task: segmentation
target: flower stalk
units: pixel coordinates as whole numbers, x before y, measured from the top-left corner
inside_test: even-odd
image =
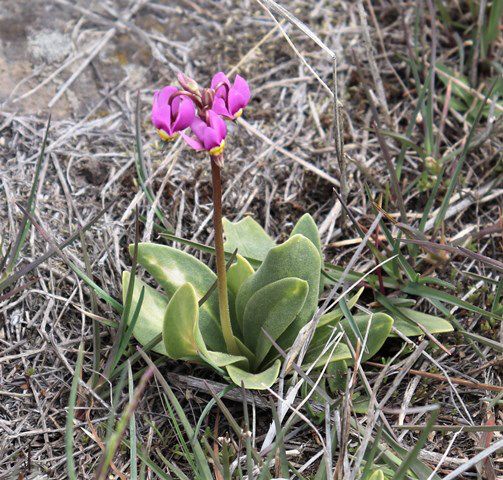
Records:
[[[227,281],[225,255],[223,241],[222,208],[221,167],[223,163],[223,153],[216,155],[210,155],[211,162],[214,214],[213,213],[214,232],[214,238],[216,257],[218,298],[221,327],[228,352],[234,355],[241,355],[235,338],[232,329],[229,310],[227,286]]]

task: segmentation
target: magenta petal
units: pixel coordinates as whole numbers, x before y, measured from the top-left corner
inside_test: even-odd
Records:
[[[203,141],[204,133],[204,131],[207,127],[206,123],[199,118],[200,117],[195,117],[193,121],[190,126],[192,131],[201,142]]]
[[[196,139],[189,136],[182,132],[181,135],[185,142],[192,148],[197,151],[205,149],[204,148],[204,147],[203,143],[202,143]]]
[[[169,103],[171,105],[172,111],[172,115],[174,119],[178,114],[179,108],[179,107],[184,97],[179,95],[178,96],[172,99]]]
[[[157,129],[164,130],[168,135],[172,135],[171,118],[171,107],[167,104],[159,104],[154,106],[152,110],[151,119],[153,124]]]
[[[215,147],[219,146],[222,140],[220,136],[217,132],[217,131],[210,127],[206,127],[204,134],[203,143],[204,141],[204,148],[209,151],[210,150]]]
[[[229,87],[231,86],[230,82],[227,76],[222,72],[217,72],[213,77],[211,81],[211,89],[215,89],[218,84],[223,83],[227,85]]]
[[[182,98],[178,108],[178,113],[176,118],[172,126],[174,131],[180,131],[185,129],[191,125],[195,117],[195,108],[193,103],[190,99],[186,98]]]
[[[226,137],[227,129],[225,122],[219,115],[212,110],[208,111],[209,122],[211,127],[216,133],[220,140],[218,144]]]
[[[229,93],[228,101],[229,109],[230,113],[234,116],[238,111],[246,106],[246,102],[242,94],[234,88],[232,88]]]
[[[236,75],[234,82],[234,87],[242,96],[244,100],[245,106],[247,105],[250,99],[251,95],[250,89],[248,84],[244,79],[244,78],[239,75]]]
[[[178,88],[174,86],[166,86],[159,91],[159,94],[157,98],[157,102],[160,104],[167,104],[174,93],[178,91]]]
[[[230,118],[231,116],[226,106],[224,98],[216,97],[214,100],[212,107],[212,110],[219,115],[222,115]]]

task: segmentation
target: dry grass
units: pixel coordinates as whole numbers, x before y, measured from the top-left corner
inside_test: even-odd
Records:
[[[116,202],[80,241],[65,249],[67,257],[85,271],[83,247],[90,259],[94,280],[116,298],[121,298],[120,273],[131,264],[126,249],[134,235],[134,206],[146,219],[142,240],[160,240],[153,228],[154,210],[139,188],[134,165],[134,119],[136,90],[140,92],[144,150],[150,186],[169,225],[180,236],[205,243],[211,240],[211,185],[207,161],[178,144],[160,145],[148,121],[149,105],[153,90],[173,80],[180,69],[205,83],[217,68],[228,72],[233,66],[250,81],[254,95],[244,121],[233,126],[226,160],[224,209],[232,220],[252,214],[272,236],[280,238],[306,210],[312,214],[320,227],[327,260],[345,266],[358,246],[359,237],[332,190],[342,182],[347,189],[347,205],[360,224],[368,228],[376,216],[363,187],[367,183],[375,196],[390,189],[390,170],[378,138],[367,95],[373,100],[382,129],[405,135],[418,99],[418,89],[406,60],[414,49],[414,21],[419,30],[417,54],[422,65],[441,64],[459,72],[461,62],[472,62],[469,44],[473,30],[453,29],[437,14],[432,32],[431,2],[411,2],[287,1],[282,5],[309,27],[336,56],[345,158],[342,180],[334,136],[332,85],[333,61],[303,32],[272,10],[279,23],[255,1],[102,2],[53,1],[53,16],[62,15],[73,49],[61,62],[40,66],[3,101],[0,111],[0,228],[3,250],[15,239],[23,215],[15,203],[27,200],[50,106],[54,114],[36,199],[36,219],[57,242],[65,240],[114,198]],[[55,255],[32,273],[36,283],[0,305],[0,478],[67,478],[64,444],[66,409],[80,342],[85,344],[83,379],[88,380],[93,371],[91,319],[83,313],[95,308],[98,315],[116,321],[118,316],[100,300],[94,308],[90,289]],[[383,377],[378,367],[364,366],[365,377],[380,402],[386,397],[381,416],[392,428],[400,445],[412,446],[419,432],[400,428],[404,424],[425,424],[425,409],[406,410],[438,403],[443,406],[437,422],[448,425],[501,425],[500,397],[477,384],[501,385],[501,353],[482,345],[481,357],[459,333],[440,338],[448,353],[427,340],[412,342]],[[465,246],[489,258],[502,260],[501,159],[501,104],[489,102],[490,120],[482,119],[440,229],[435,232],[433,221],[447,188],[443,182],[425,231],[433,241]],[[463,254],[423,252],[420,273],[455,283],[458,296],[489,310],[500,272]],[[447,102],[455,96],[456,78],[447,78],[448,88],[444,88],[437,69],[433,100],[435,145],[432,163],[465,144],[471,131],[470,118]],[[501,437],[501,433],[435,432],[419,455],[443,476]],[[88,398],[84,417],[76,422],[74,451],[78,478],[91,478],[98,465],[112,398]],[[136,413],[138,439],[154,459],[159,451],[179,462],[169,421],[153,381],[146,391]],[[399,185],[407,216],[400,221],[417,227],[434,180],[435,165],[425,165],[412,147],[406,153]],[[169,373],[189,417],[196,422],[209,397],[198,378],[208,378],[205,370],[167,361],[161,369]],[[469,70],[478,98],[484,94],[502,51],[500,37],[486,59],[476,58]],[[292,461],[300,466],[320,450],[316,439],[305,424],[303,430],[285,439]],[[467,330],[502,342],[502,324],[454,309],[450,310]],[[38,258],[49,246],[33,227],[21,256],[24,262]],[[501,459],[496,456],[479,471],[480,479],[502,474]],[[114,478],[128,478],[128,454],[124,452],[115,459]],[[407,374],[410,368],[473,382],[466,384]],[[112,343],[111,329],[101,327],[101,359],[106,359]],[[366,248],[353,268],[364,272],[376,264]],[[428,118],[420,119],[410,138],[422,146]],[[471,25],[469,9],[453,6],[450,11],[462,25]],[[396,161],[402,144],[384,135],[391,158]],[[264,435],[271,419],[261,414],[256,435]],[[392,358],[403,343],[391,342],[383,356]],[[86,105],[72,108],[72,99],[86,92]],[[352,454],[361,438],[348,430]],[[424,299],[416,306],[423,311],[436,310]],[[397,217],[400,205],[388,204],[385,209]],[[241,404],[227,404],[239,419]],[[446,177],[453,176],[455,164],[450,158]],[[39,115],[30,111],[37,96]],[[364,429],[371,417],[358,417]],[[342,419],[350,405],[341,404]],[[121,411],[128,398],[125,394],[119,403]],[[220,421],[220,436],[228,428]],[[60,69],[69,58],[76,61]],[[357,376],[355,389],[363,388]]]

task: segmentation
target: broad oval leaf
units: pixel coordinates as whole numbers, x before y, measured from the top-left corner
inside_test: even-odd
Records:
[[[318,251],[320,258],[321,264],[323,264],[323,257],[321,243],[318,228],[314,220],[310,214],[306,213],[298,220],[291,233],[290,238],[297,234],[303,235],[311,241]],[[320,295],[323,291],[325,282],[324,281],[324,277],[320,275]]]
[[[398,307],[397,309],[404,315],[413,321],[413,322],[421,324],[428,332],[432,334],[449,332],[453,331],[452,325],[445,319],[408,308]],[[397,316],[394,323],[395,328],[407,337],[424,335],[424,331],[420,328],[405,320]],[[397,336],[397,335],[391,332],[391,336]]]
[[[157,291],[143,282],[137,277],[135,277],[130,313],[126,322],[129,324],[137,307],[142,288],[144,288],[144,297],[136,323],[133,330],[133,335],[141,345],[145,345],[152,341],[158,335],[162,333],[164,316],[169,300],[166,296]],[[126,303],[126,297],[130,279],[130,272],[124,270],[122,277],[123,303]],[[163,355],[167,355],[164,344],[161,340],[152,350]]]
[[[255,390],[264,390],[270,388],[275,382],[279,374],[281,363],[279,359],[274,362],[274,364],[264,371],[259,373],[251,373],[243,370],[233,365],[230,365],[226,367],[227,372],[232,381],[238,386],[244,384],[244,388]]]
[[[366,344],[366,350],[363,354],[362,361],[365,361],[374,356],[380,349],[390,334],[393,323],[392,317],[381,312],[370,314],[356,315],[353,317],[363,339],[365,337],[369,323],[371,322]],[[357,339],[346,318],[340,322],[340,325],[345,331],[354,348],[356,348]],[[346,362],[350,365],[354,363],[352,358]]]
[[[170,298],[178,288],[186,283],[192,283],[198,301],[204,296],[216,280],[216,275],[205,265],[194,257],[184,252],[168,246],[149,243],[139,243],[137,262],[146,269],[162,287]],[[221,330],[218,312],[218,300],[217,293],[213,292],[201,307],[199,313],[199,326],[206,344],[211,350],[225,351],[225,344]],[[132,244],[129,251],[132,252]]]
[[[266,331],[273,340],[277,340],[286,330],[294,320],[304,304],[310,287],[307,282],[298,278],[287,277],[267,285],[254,293],[247,303],[245,308],[243,320],[243,331],[245,343],[251,351],[255,353],[257,365],[258,367],[273,346],[262,330]]]
[[[236,299],[236,310],[238,322],[242,325],[246,306],[251,297],[262,288],[276,281],[289,277],[294,277],[306,281],[309,287],[308,295],[302,308],[295,319],[278,340],[279,345],[286,348],[290,346],[303,326],[310,320],[316,309],[318,302],[318,291],[319,287],[321,263],[318,251],[311,241],[302,235],[295,235],[284,243],[271,249],[263,262],[256,272],[243,283]]]
[[[385,480],[385,477],[383,471],[379,469],[380,470],[375,470],[369,478],[368,480]],[[365,413],[367,412],[363,412],[361,413]]]
[[[254,274],[254,269],[250,264],[244,257],[237,253],[236,258],[236,262],[232,264],[228,270],[227,275],[227,285],[229,290],[236,296],[241,286],[247,278]]]
[[[237,322],[235,304],[235,299],[240,288],[244,281],[254,273],[254,269],[246,259],[237,253],[236,258],[236,262],[231,265],[227,273],[227,284],[229,293],[229,307],[231,319],[231,323],[234,334],[242,337],[241,325]]]
[[[238,346],[238,348],[242,356],[245,356],[249,361],[252,366],[256,363],[256,359],[255,355],[244,343],[238,336],[235,336],[235,339]]]
[[[233,252],[236,248],[239,254],[245,257],[260,261],[264,260],[269,250],[275,246],[275,243],[258,223],[252,217],[246,217],[237,222],[232,222],[224,218],[223,225],[226,241],[224,247],[227,252]]]
[[[174,294],[168,303],[164,317],[163,330],[163,340],[168,356],[174,359],[192,360],[198,357],[199,350],[196,340],[196,336],[198,328],[199,310],[198,302],[194,288],[190,283],[184,283]]]
[[[247,370],[249,369],[249,363],[247,358],[243,356],[237,356],[222,352],[207,351],[204,356],[200,356],[211,365],[217,367],[226,367],[230,365],[234,365],[240,368]]]
[[[306,213],[298,220],[291,233],[290,238],[297,234],[303,235],[311,241],[318,251],[320,255],[320,258],[322,258],[321,240],[320,240],[318,228],[314,220],[310,214]]]
[[[348,362],[351,358],[351,353],[347,345],[340,341],[334,349],[332,346],[326,348],[327,343],[331,337],[333,331],[333,327],[329,325],[324,327],[320,330],[317,330],[310,345],[303,362],[303,365],[308,366],[315,362],[317,368],[329,363],[344,361]]]

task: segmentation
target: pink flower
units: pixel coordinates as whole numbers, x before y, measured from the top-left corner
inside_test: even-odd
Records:
[[[195,107],[191,99],[184,95],[180,95],[177,87],[171,86],[166,86],[159,91],[155,91],[152,109],[151,120],[161,138],[166,141],[173,140],[179,132],[190,126],[195,117]]]
[[[236,76],[232,85],[227,76],[222,72],[219,72],[212,77],[211,87],[215,92],[215,96],[212,108],[218,114],[233,120],[237,118],[241,115],[243,110],[249,102],[250,98],[250,89],[246,81],[239,75]]]
[[[188,145],[197,150],[204,150],[209,151],[210,155],[217,156],[221,154],[225,146],[225,139],[227,132],[225,121],[216,113],[212,110],[206,111],[206,122],[199,117],[196,117],[191,124],[191,129],[196,138],[190,137],[182,133],[182,136]]]

